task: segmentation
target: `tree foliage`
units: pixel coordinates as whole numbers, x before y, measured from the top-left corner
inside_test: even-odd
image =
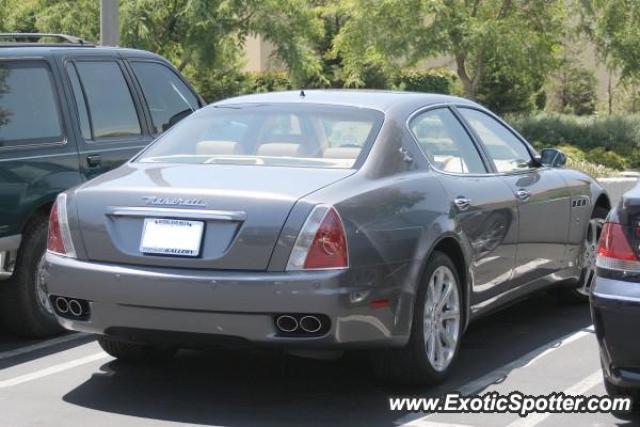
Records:
[[[361,72],[371,66],[387,69],[413,65],[425,59],[439,55],[451,55],[455,60],[457,73],[467,96],[476,98],[484,75],[497,63],[508,64],[509,69],[502,69],[505,73],[511,70],[517,75],[526,70],[539,74],[544,74],[555,66],[555,57],[561,48],[565,8],[563,0],[346,0],[341,2],[341,8],[349,18],[335,39],[334,54],[342,55],[348,77],[347,83],[354,86],[362,85]]]
[[[287,65],[292,81],[301,84],[309,80],[322,80],[321,65],[311,46],[311,40],[321,37],[323,29],[320,17],[304,0],[138,0],[134,1],[120,0],[121,45],[150,50],[169,58],[179,68],[195,78],[202,77],[202,72],[213,72],[219,76],[238,71],[242,58],[242,47],[250,34],[259,34],[273,44],[277,58]],[[5,30],[20,31],[60,32],[73,34],[89,40],[97,41],[99,37],[99,2],[95,0],[0,0],[0,27]]]
[[[640,79],[640,25],[640,2],[633,0],[580,0],[584,29],[598,45],[601,55],[609,64],[613,68],[620,68],[623,78],[630,79]]]

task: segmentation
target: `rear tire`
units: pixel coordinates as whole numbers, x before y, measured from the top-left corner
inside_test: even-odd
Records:
[[[99,336],[98,341],[99,345],[105,352],[119,360],[136,363],[143,362],[170,360],[176,353],[178,349],[172,348],[162,348],[145,344],[125,342],[113,339],[106,336]]]
[[[581,275],[577,283],[574,287],[565,287],[557,289],[556,293],[561,302],[572,304],[577,304],[589,302],[589,293],[595,277],[595,257],[597,254],[597,247],[602,229],[602,225],[608,214],[608,210],[601,207],[595,207],[590,220],[590,228],[587,232],[584,245],[583,252],[580,259],[582,268]],[[595,233],[595,237],[591,235]]]
[[[410,338],[405,347],[397,349],[392,348],[373,353],[372,358],[374,372],[382,381],[407,385],[433,385],[442,382],[449,374],[458,354],[464,322],[464,310],[462,302],[462,289],[456,266],[446,254],[436,251],[430,258],[417,293]],[[439,285],[439,276],[443,285]]]
[[[631,412],[639,412],[640,407],[639,404],[640,390],[632,388],[621,387],[611,383],[605,376],[604,381],[605,390],[610,397],[630,397],[632,400],[632,405]]]
[[[14,334],[31,338],[43,338],[59,334],[64,331],[56,319],[51,308],[42,275],[42,270],[46,248],[48,217],[42,216],[33,220],[28,226],[24,234],[21,246],[19,250],[14,275],[4,283],[0,283],[0,316],[4,325],[8,331]]]

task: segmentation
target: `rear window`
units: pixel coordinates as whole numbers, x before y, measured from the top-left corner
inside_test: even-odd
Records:
[[[217,107],[199,111],[183,121],[161,138],[142,154],[140,161],[151,162],[214,164],[235,164],[321,168],[352,168],[361,154],[374,140],[382,124],[383,113],[373,110],[346,107],[303,105],[264,105],[248,106]]]
[[[64,138],[61,127],[58,106],[50,71],[46,63],[39,61],[17,61],[15,62],[0,62],[0,147],[17,146],[29,144],[36,144],[62,142]]]

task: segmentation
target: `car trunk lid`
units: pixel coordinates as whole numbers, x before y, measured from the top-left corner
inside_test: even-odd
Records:
[[[348,169],[319,169],[222,165],[177,165],[135,164],[126,165],[112,172],[99,177],[83,187],[77,193],[76,202],[82,237],[87,259],[94,261],[168,267],[199,268],[233,270],[266,270],[277,239],[293,205],[302,197],[354,173]],[[174,252],[169,255],[143,252],[142,241],[145,222],[161,222],[177,220],[185,226],[192,224],[203,230],[197,256]]]

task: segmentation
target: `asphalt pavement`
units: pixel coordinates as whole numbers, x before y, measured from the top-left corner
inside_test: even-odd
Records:
[[[514,390],[537,395],[563,390],[569,394],[604,395],[596,344],[587,305],[563,305],[544,293],[474,323],[464,337],[462,351],[453,375],[445,384],[435,388],[410,389],[380,384],[372,375],[365,357],[360,354],[350,354],[337,361],[309,360],[265,350],[214,348],[204,351],[183,351],[172,361],[147,365],[128,365],[115,361],[100,349],[90,335],[72,334],[45,341],[26,341],[0,335],[0,426],[119,426],[212,425],[241,427],[250,426],[390,426],[402,425],[430,427],[475,426],[640,426],[640,417],[633,415],[620,418],[611,414],[535,414],[525,418],[510,414],[432,414],[389,411],[389,397],[431,397],[454,391],[467,395],[496,391],[506,394]]]

